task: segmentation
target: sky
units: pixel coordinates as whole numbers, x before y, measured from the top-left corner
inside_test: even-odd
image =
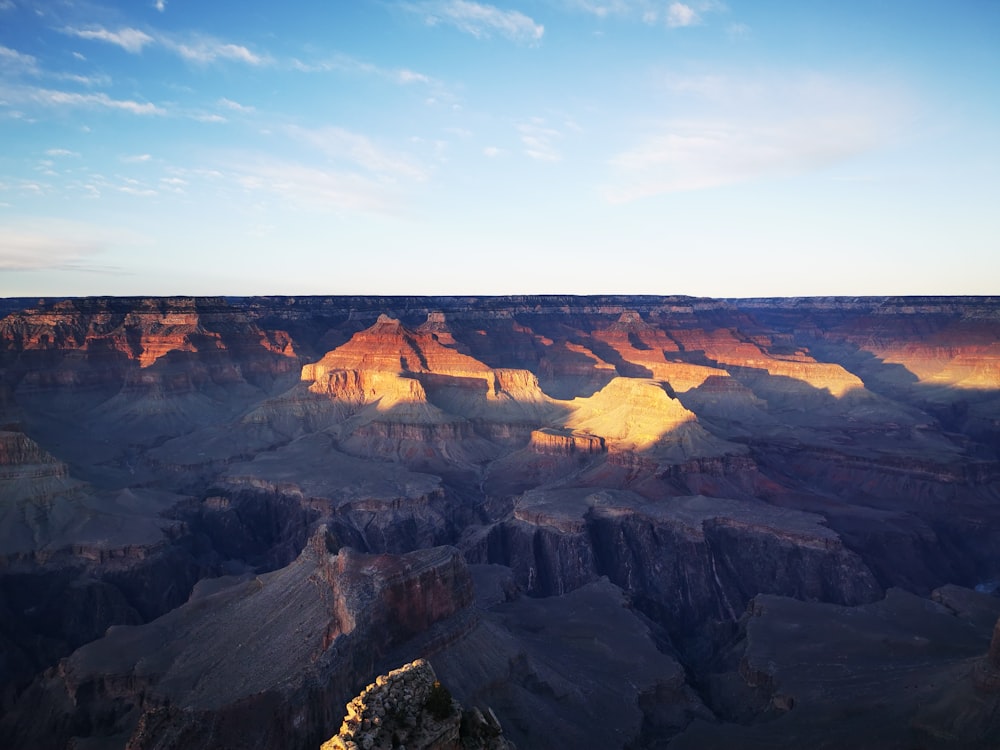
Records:
[[[1000,4],[995,0],[770,1],[766,0],[296,0],[0,0],[0,297],[120,295],[561,294],[680,294],[717,297],[916,294],[1000,294]]]

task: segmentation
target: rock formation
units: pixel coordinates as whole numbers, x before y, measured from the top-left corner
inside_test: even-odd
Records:
[[[378,677],[346,705],[346,713],[339,733],[321,746],[321,750],[389,750],[400,747],[416,750],[506,750],[512,746],[502,737],[502,729],[492,711],[488,710],[485,715],[477,709],[466,712],[437,678],[430,664],[422,658]]]
[[[119,737],[130,750],[165,748],[182,739],[186,748],[233,746],[268,748],[318,744],[324,728],[329,737],[334,704],[341,704],[357,687],[360,675],[370,674],[379,655],[468,608],[472,600],[472,580],[454,548],[431,548],[400,557],[363,555],[344,548],[333,556],[325,527],[319,528],[294,564],[262,576],[232,580],[145,625],[112,629],[105,637],[82,648],[34,684],[22,698],[32,710],[18,706],[1,727],[13,746],[64,744],[75,736]],[[51,720],[44,727],[31,720],[36,710],[44,710]]]
[[[340,708],[377,674],[424,657],[463,705],[494,709],[509,738],[520,746],[699,747],[757,745],[865,746],[864,729],[875,720],[860,699],[878,702],[878,742],[939,747],[995,747],[1000,561],[1000,301],[996,298],[833,298],[728,300],[643,296],[515,296],[511,297],[100,298],[2,302],[0,339],[0,745],[15,747],[316,747],[339,728]]]

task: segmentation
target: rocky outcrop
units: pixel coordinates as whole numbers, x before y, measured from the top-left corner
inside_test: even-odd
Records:
[[[413,750],[507,750],[512,747],[502,736],[502,730],[494,714],[488,709],[485,715],[476,708],[467,713],[438,680],[432,666],[422,658],[379,677],[346,705],[346,714],[339,733],[321,746],[321,750],[386,750],[403,747]]]
[[[35,504],[44,502],[59,494],[70,490],[79,484],[70,479],[68,466],[43,449],[39,444],[20,431],[0,430],[0,502],[4,506],[0,511],[0,518],[8,518],[12,515],[24,516],[16,511],[15,506],[27,503]],[[5,547],[1,538],[6,534],[0,534],[0,551]]]
[[[179,741],[192,748],[317,746],[333,733],[333,705],[342,705],[358,688],[358,676],[373,673],[374,660],[390,648],[467,609],[472,601],[472,581],[456,550],[448,548],[421,550],[402,557],[361,555],[345,548],[331,555],[326,529],[320,528],[295,563],[275,572],[237,582],[191,602],[144,626],[112,629],[105,637],[78,650],[30,688],[0,724],[0,735],[9,746],[63,746],[74,736],[115,738],[132,750],[173,747]],[[41,709],[53,720],[40,724],[33,719]]]
[[[592,454],[604,453],[606,449],[604,438],[579,432],[562,431],[551,428],[544,428],[540,430],[532,430],[530,438],[530,445],[532,449],[544,453],[571,454],[575,453]]]
[[[484,376],[491,368],[472,357],[442,343],[434,332],[419,332],[406,327],[398,320],[383,313],[372,327],[354,335],[351,340],[326,354],[319,362],[304,367],[302,377],[306,380],[317,380],[330,370],[347,370],[418,373],[427,372],[445,373],[455,376]]]

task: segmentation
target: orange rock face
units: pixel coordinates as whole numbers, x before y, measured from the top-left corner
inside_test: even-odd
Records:
[[[730,329],[717,329],[712,331],[698,330],[680,330],[671,332],[682,344],[686,352],[701,352],[707,358],[723,365],[764,370],[768,375],[794,378],[818,389],[826,389],[833,395],[838,397],[855,388],[864,389],[863,381],[838,364],[817,362],[813,357],[801,350],[788,355],[771,355],[764,351],[759,344],[748,340],[739,340]]]
[[[648,376],[668,382],[674,391],[683,392],[700,385],[710,376],[729,376],[725,370],[681,361],[679,345],[668,332],[643,321],[637,312],[631,311],[622,314],[616,323],[593,334],[594,338],[608,345],[625,361],[647,371]]]
[[[405,327],[397,320],[382,314],[373,326],[354,335],[347,343],[328,353],[317,363],[306,366],[303,371],[303,380],[317,380],[324,372],[332,370],[371,370],[383,372],[410,373],[443,373],[455,376],[485,376],[491,369],[481,362],[442,343],[435,333],[414,331]]]

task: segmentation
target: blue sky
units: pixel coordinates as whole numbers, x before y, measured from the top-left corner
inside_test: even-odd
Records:
[[[116,295],[637,293],[748,296],[1000,293],[1000,3],[991,1],[771,2],[760,0],[520,0],[492,4],[467,0],[303,0],[290,2],[205,0],[0,0],[0,296]]]

